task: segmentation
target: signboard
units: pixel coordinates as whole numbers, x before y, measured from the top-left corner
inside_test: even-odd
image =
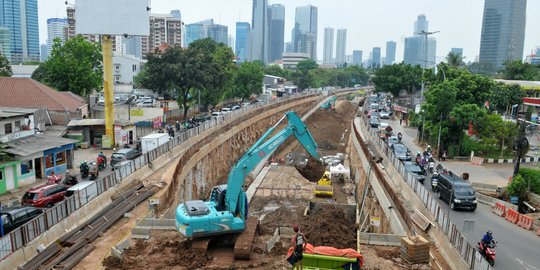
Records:
[[[144,116],[144,110],[141,108],[134,108],[136,109],[131,109],[130,112],[130,116]]]
[[[370,225],[377,226],[375,227],[380,227],[380,218],[378,217],[371,217],[370,220]]]
[[[152,120],[153,124],[153,128],[157,129],[162,127],[162,124],[161,117],[157,117],[153,119]]]
[[[149,36],[150,0],[76,0],[75,14],[76,30],[76,34],[93,34],[114,35]]]
[[[108,149],[112,148],[112,144],[111,137],[107,135],[102,135],[102,148]]]

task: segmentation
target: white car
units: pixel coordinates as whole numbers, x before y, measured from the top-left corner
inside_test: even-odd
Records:
[[[103,106],[105,102],[105,100],[103,96],[100,96],[97,103],[98,105],[102,105]]]
[[[389,124],[385,122],[380,122],[378,126],[378,129],[381,130],[386,130],[387,127],[389,127]]]
[[[239,105],[235,105],[231,107],[231,110],[234,110],[232,111],[240,109],[242,107]]]
[[[381,119],[389,119],[390,117],[390,113],[386,111],[381,111],[379,114]]]
[[[247,102],[245,102],[241,104],[242,107],[246,107],[251,105],[251,103]]]
[[[223,114],[227,114],[231,112],[233,110],[230,108],[224,107],[226,108],[222,108],[221,111]]]
[[[216,119],[221,118],[225,115],[221,112],[213,112],[211,115],[211,117]]]
[[[152,107],[154,106],[154,102],[151,100],[147,99],[147,100],[142,101],[138,103],[137,104],[138,107]]]

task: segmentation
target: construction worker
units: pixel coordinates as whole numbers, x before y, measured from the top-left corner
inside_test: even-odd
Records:
[[[299,231],[299,226],[296,224],[292,226],[295,233],[295,235],[292,240],[291,245],[294,249],[292,256],[292,258],[293,266],[298,270],[299,270],[303,269],[302,262],[303,257],[303,253],[305,249],[307,244],[307,240],[305,236]]]

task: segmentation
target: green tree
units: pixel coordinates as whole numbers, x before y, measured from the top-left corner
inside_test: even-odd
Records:
[[[523,102],[522,98],[525,97],[525,93],[520,86],[516,84],[514,85],[509,85],[501,83],[497,83],[494,88],[489,99],[491,103],[490,105],[499,112],[503,112],[508,111],[511,106],[515,104],[520,104]]]
[[[474,62],[467,66],[467,68],[471,73],[476,74],[492,77],[496,74],[497,70],[495,66],[494,66],[490,63],[484,62],[482,63],[478,62]]]
[[[13,74],[9,61],[6,57],[0,54],[0,77],[11,77]]]
[[[263,85],[262,81],[264,77],[263,71],[264,71],[262,63],[258,62],[244,62],[240,64],[240,65],[235,76],[234,83],[234,87],[230,88],[226,96],[229,97],[233,97],[242,98],[242,101],[247,98],[248,98],[253,94],[257,94],[261,93]]]
[[[402,63],[398,63],[400,64],[386,65],[376,70],[372,80],[376,87],[376,92],[389,92],[396,96],[403,90],[405,90],[410,93],[419,88],[421,84],[422,70],[420,66],[414,66]]]
[[[518,174],[519,175],[514,176],[511,183],[510,184],[507,188],[508,194],[511,196],[518,196],[522,198],[524,197],[526,193],[528,188],[528,184],[522,176]]]
[[[520,60],[515,61],[509,61],[504,64],[504,69],[502,74],[504,79],[511,80],[522,80],[531,81],[540,79],[540,68],[534,66],[528,63],[524,63]]]
[[[100,45],[86,41],[80,34],[76,38],[69,39],[63,46],[60,39],[55,39],[50,57],[46,62],[41,63],[32,76],[32,78],[41,82],[60,91],[70,91],[81,96],[86,97],[94,90],[101,89],[103,82],[103,78],[102,55]]]
[[[448,65],[451,67],[459,67],[464,66],[465,63],[464,63],[462,54],[454,52],[449,52],[449,53],[446,58],[447,60]]]
[[[311,59],[307,59],[309,60],[304,60],[299,62],[296,69],[295,78],[297,82],[297,85],[301,90],[316,86],[315,85],[315,80],[312,70],[316,70],[318,68],[318,64],[313,60]]]
[[[7,146],[6,144],[0,142],[0,162],[3,161],[7,161],[11,160],[10,155],[6,152]]]
[[[284,78],[288,80],[290,80],[292,79],[292,75],[290,70],[281,68],[279,65],[269,65],[264,68],[264,74],[266,75],[270,75]]]

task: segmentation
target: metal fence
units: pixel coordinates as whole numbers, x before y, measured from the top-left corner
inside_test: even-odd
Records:
[[[469,242],[463,234],[459,231],[457,226],[449,219],[449,207],[440,205],[438,200],[430,193],[424,185],[415,179],[413,175],[406,170],[404,165],[394,154],[383,139],[378,136],[376,130],[370,128],[369,122],[364,114],[362,124],[364,125],[357,127],[355,124],[355,135],[358,141],[363,142],[357,130],[361,128],[369,132],[371,137],[370,142],[376,144],[389,161],[422,201],[424,205],[431,213],[435,217],[435,221],[439,226],[448,240],[457,251],[471,269],[478,270],[492,270],[492,268],[476,249],[476,245]],[[398,209],[402,216],[409,225],[411,224],[410,217],[404,207],[398,200],[394,200]],[[380,177],[384,186],[387,191],[392,190],[384,177]],[[389,192],[393,200],[397,198],[395,193]]]
[[[219,118],[214,118],[194,128],[176,133],[174,137],[167,143],[145,154],[140,156],[120,167],[115,167],[115,171],[101,179],[95,181],[96,185],[97,195],[99,195],[118,184],[124,179],[134,172],[147,164],[151,166],[153,161],[162,155],[170,151],[187,140],[205,131],[232,119],[246,115],[252,110],[266,106],[279,106],[279,103],[317,95],[319,93],[306,91],[295,95],[280,97],[273,100],[262,101],[229,113]],[[96,196],[88,199],[89,187],[74,194],[70,197],[57,204],[53,207],[45,210],[43,214],[7,234],[0,239],[0,261],[4,259],[19,249],[25,246],[53,226],[65,219],[70,217],[70,215],[83,206]]]

